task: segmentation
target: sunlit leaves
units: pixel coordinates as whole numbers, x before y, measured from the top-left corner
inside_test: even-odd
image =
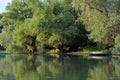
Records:
[[[116,53],[120,52],[120,35],[117,35],[115,39],[115,48],[113,48],[113,52]]]
[[[72,4],[75,9],[79,12],[78,17],[79,15],[78,21],[82,21],[85,25],[88,32],[89,30],[90,34],[88,35],[89,37],[89,39],[91,39],[95,41],[96,42],[105,43],[104,40],[105,39],[110,38],[114,39],[114,38],[116,34],[116,32],[112,32],[115,30],[115,27],[113,27],[114,25],[115,24],[119,22],[119,18],[118,20],[119,15],[116,14],[116,9],[115,9],[117,5],[117,3],[116,5],[117,1],[101,0],[88,0],[90,1],[86,0],[73,0]]]
[[[13,0],[7,7],[8,12],[6,12],[2,19],[4,21],[0,21],[6,26],[13,26],[10,34],[6,32],[4,30],[2,34],[5,32],[4,36],[5,35],[6,35],[10,36],[11,40],[12,41],[7,43],[9,43],[9,50],[11,45],[12,48],[16,47],[16,49],[20,49],[21,50],[22,48],[29,49],[24,51],[31,51],[35,49],[33,48],[37,49],[44,46],[44,45],[48,45],[52,47],[58,48],[62,45],[65,44],[63,45],[67,46],[72,44],[73,46],[77,44],[78,45],[80,45],[81,42],[79,42],[81,38],[85,36],[82,35],[86,34],[85,28],[80,28],[85,26],[82,25],[82,23],[76,23],[77,15],[77,11],[73,8],[71,3],[72,1],[73,0],[69,0],[65,1],[65,0],[60,1],[58,0],[44,1],[34,0],[36,1],[26,0]],[[9,35],[12,34],[11,36]],[[2,38],[1,40],[3,41]],[[82,30],[83,29],[85,30]]]

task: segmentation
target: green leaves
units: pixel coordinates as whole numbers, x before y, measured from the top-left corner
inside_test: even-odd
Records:
[[[120,52],[120,35],[117,35],[115,39],[115,45],[113,49],[113,52],[116,53]]]
[[[108,41],[110,44],[107,44],[105,41],[107,38],[114,39],[116,35],[120,31],[116,31],[116,29],[118,30],[119,18],[118,20],[119,15],[117,14],[116,9],[118,9],[118,5],[119,1],[115,1],[103,0],[88,0],[90,1],[86,0],[73,0],[72,4],[73,6],[79,13],[78,15],[79,17],[77,21],[82,21],[85,25],[86,28],[89,33],[88,38],[94,40],[96,42],[104,43],[105,44],[109,45],[113,45],[112,42]]]
[[[72,0],[49,0],[41,1],[37,0],[33,1],[29,0],[22,0],[24,1],[18,0],[13,0],[12,3],[11,3],[7,6],[8,12],[4,13],[2,18],[1,19],[1,24],[3,24],[4,28],[2,33],[0,35],[2,36],[0,37],[8,35],[5,37],[7,41],[5,42],[0,42],[0,44],[2,44],[6,46],[7,47],[12,47],[11,49],[16,47],[16,49],[22,49],[26,51],[30,51],[33,52],[37,50],[38,49],[42,49],[39,47],[49,46],[53,48],[59,49],[62,46],[64,49],[69,51],[71,47],[75,49],[73,50],[77,50],[78,47],[84,45],[84,43],[87,43],[87,30],[91,32],[90,37],[90,38],[94,38],[96,41],[100,41],[104,36],[107,33],[104,33],[105,28],[103,27],[108,19],[105,15],[105,14],[96,9],[96,7],[94,6],[98,6],[93,4],[96,4],[91,1],[93,0],[89,1],[79,0],[81,8],[80,6],[79,10],[83,11],[80,14],[78,10],[77,12],[72,6]],[[95,8],[95,9],[92,9],[88,7],[91,6]],[[100,35],[102,33],[103,36],[98,36],[96,35]],[[8,29],[8,31],[4,31],[4,29]],[[78,17],[79,22],[75,21],[77,20]],[[4,27],[6,26],[10,26],[10,28],[8,27]],[[1,39],[1,41],[5,41],[3,40]],[[91,3],[90,4],[90,5],[87,4]],[[85,27],[86,25],[86,28],[85,30]],[[83,23],[85,24],[84,26]]]

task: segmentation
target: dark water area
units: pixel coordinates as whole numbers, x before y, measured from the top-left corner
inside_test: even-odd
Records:
[[[34,57],[30,56],[22,55],[8,54],[4,56],[1,53],[0,55],[0,80],[120,80],[120,60],[112,58],[108,59],[84,59],[81,57],[73,57],[69,58],[69,57],[64,58],[64,60],[62,61],[57,60],[59,59],[54,59],[48,60],[44,58],[45,57],[39,55],[35,57],[37,59],[33,60]]]

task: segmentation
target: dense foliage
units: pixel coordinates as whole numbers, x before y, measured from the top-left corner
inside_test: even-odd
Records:
[[[105,48],[113,47],[115,44],[115,38],[120,32],[119,20],[120,14],[119,16],[120,10],[119,10],[120,8],[119,3],[120,5],[120,0],[73,0],[73,2],[72,3],[74,8],[79,11],[79,16],[78,21],[82,21],[84,23],[87,30],[88,31],[91,33],[88,35],[91,40],[92,38],[95,42],[99,42],[105,45],[107,47]]]
[[[0,34],[0,45],[5,47],[7,51],[22,52],[30,52],[34,53],[39,50],[45,50],[45,48],[50,49],[58,49],[58,53],[60,50],[61,52],[70,51],[75,51],[79,49],[83,49],[86,46],[97,46],[102,45],[108,49],[108,48],[113,47],[118,48],[120,41],[115,44],[116,39],[118,42],[118,38],[115,37],[120,33],[120,28],[119,23],[120,17],[119,12],[120,14],[120,5],[119,7],[120,1],[118,0],[67,0],[33,0],[35,1],[27,0],[14,0],[6,6],[7,12],[0,14],[0,24],[3,28]]]

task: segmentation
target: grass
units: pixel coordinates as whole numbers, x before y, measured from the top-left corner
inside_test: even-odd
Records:
[[[104,51],[106,49],[102,46],[87,46],[83,48],[82,51],[83,52],[96,51]]]

